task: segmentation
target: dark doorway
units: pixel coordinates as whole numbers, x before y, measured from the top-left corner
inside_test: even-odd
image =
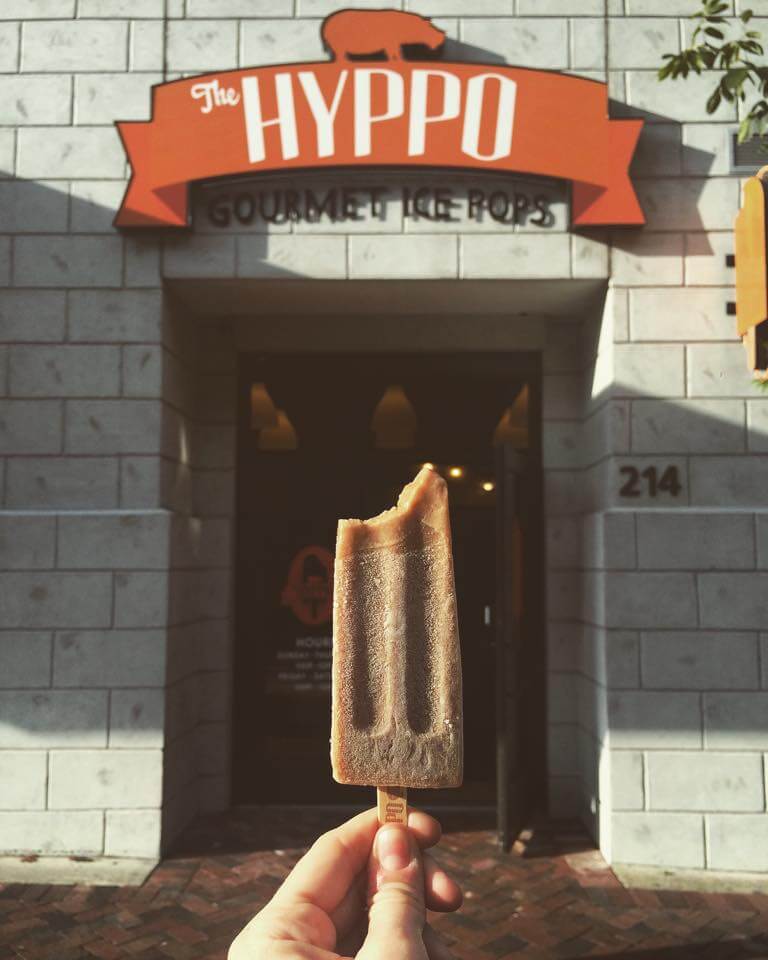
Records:
[[[496,798],[497,731],[496,714],[496,470],[494,436],[516,444],[527,463],[522,580],[527,599],[517,667],[524,677],[514,708],[520,714],[514,728],[525,732],[519,751],[527,789],[526,808],[543,808],[545,793],[545,650],[542,614],[540,436],[541,378],[538,354],[517,353],[501,355],[298,355],[242,356],[239,373],[237,500],[236,636],[234,682],[234,798],[236,803],[367,804],[373,801],[372,789],[341,786],[332,781],[329,758],[332,559],[339,517],[370,517],[393,505],[402,486],[428,461],[441,470],[449,485],[464,686],[465,784],[456,791],[413,791],[413,803],[425,805],[494,805]],[[252,426],[252,388],[260,383],[283,417],[279,429]]]

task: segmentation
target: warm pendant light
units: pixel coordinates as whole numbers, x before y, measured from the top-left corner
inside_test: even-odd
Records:
[[[401,386],[392,384],[386,388],[372,415],[371,428],[375,435],[375,446],[380,449],[406,449],[414,447],[417,425],[417,417],[413,407]]]
[[[250,394],[251,429],[260,430],[266,427],[276,427],[278,423],[278,412],[263,382],[252,383]]]
[[[518,449],[528,448],[528,412],[529,392],[527,383],[520,391],[513,404],[505,409],[493,433],[493,444],[497,446],[507,443]]]
[[[275,426],[264,427],[258,434],[258,449],[268,451],[289,451],[298,449],[298,441],[296,431],[284,410],[276,410],[277,422]]]

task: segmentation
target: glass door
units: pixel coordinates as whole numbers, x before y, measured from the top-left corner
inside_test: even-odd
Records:
[[[341,517],[370,517],[394,505],[400,491],[426,461],[434,464],[446,478],[449,489],[464,687],[465,784],[457,790],[412,791],[415,805],[493,806],[496,799],[497,738],[496,733],[497,482],[494,461],[494,431],[520,394],[523,377],[531,377],[531,359],[486,356],[278,356],[242,359],[238,443],[238,503],[235,680],[233,768],[236,803],[369,804],[372,790],[337,785],[332,779],[329,760],[332,569],[337,520]],[[260,383],[293,432],[294,443],[271,449],[261,429],[250,429],[252,385]],[[398,435],[397,409],[405,417]]]

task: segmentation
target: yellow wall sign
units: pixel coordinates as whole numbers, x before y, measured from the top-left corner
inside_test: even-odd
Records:
[[[768,165],[745,183],[743,198],[743,204],[735,220],[736,298],[737,328],[748,350],[750,369],[764,369],[766,365],[765,350],[768,339],[768,267],[766,230],[767,224],[766,208],[768,204]]]

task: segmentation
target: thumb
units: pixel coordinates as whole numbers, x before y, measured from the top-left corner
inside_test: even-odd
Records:
[[[407,960],[421,960],[427,956],[423,943],[422,934],[426,922],[423,867],[418,847],[407,827],[399,824],[388,824],[379,829],[375,839],[369,866],[369,922],[368,935],[359,957],[372,960],[397,956]],[[392,953],[395,947],[399,953]]]

